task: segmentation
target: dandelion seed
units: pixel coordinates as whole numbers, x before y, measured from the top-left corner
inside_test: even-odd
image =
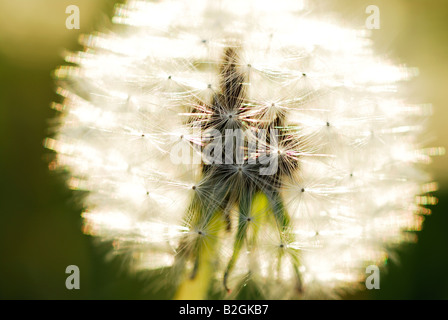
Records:
[[[427,106],[411,105],[400,95],[398,84],[408,79],[413,71],[376,57],[364,32],[349,29],[305,12],[303,2],[290,0],[264,1],[219,1],[191,0],[142,1],[133,0],[118,6],[113,22],[125,26],[112,33],[91,35],[81,38],[86,50],[65,58],[77,67],[61,67],[56,73],[62,85],[58,92],[65,100],[52,108],[61,112],[61,122],[54,137],[46,139],[45,146],[57,152],[57,159],[49,168],[67,168],[72,177],[69,183],[72,188],[89,191],[85,199],[84,232],[113,241],[115,250],[133,252],[136,267],[147,269],[171,267],[173,283],[179,286],[178,297],[188,298],[194,285],[203,299],[211,284],[234,297],[250,278],[267,298],[297,298],[334,297],[338,289],[353,289],[364,278],[366,265],[387,263],[390,248],[413,239],[406,231],[420,230],[423,216],[430,211],[420,206],[437,203],[431,193],[437,188],[422,168],[439,149],[424,149],[418,138],[425,131],[424,118],[429,115]]]

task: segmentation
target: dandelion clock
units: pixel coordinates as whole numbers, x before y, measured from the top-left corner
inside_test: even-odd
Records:
[[[85,191],[83,219],[85,233],[113,243],[113,252],[126,254],[132,259],[129,268],[159,271],[164,285],[176,287],[175,299],[207,299],[210,292],[219,292],[222,297],[235,298],[249,282],[264,298],[281,299],[335,298],[347,290],[365,289],[366,268],[383,266],[396,246],[404,242],[413,241],[428,210],[425,205],[436,203],[430,193],[437,188],[423,169],[436,149],[425,149],[422,141],[429,106],[411,104],[402,93],[402,85],[415,74],[415,70],[394,64],[374,54],[366,29],[350,29],[314,14],[300,0],[225,0],[130,1],[116,7],[113,31],[81,37],[85,50],[65,57],[68,64],[56,71],[63,103],[52,105],[61,113],[54,137],[46,139],[45,146],[57,152],[51,168],[69,172],[69,188]]]

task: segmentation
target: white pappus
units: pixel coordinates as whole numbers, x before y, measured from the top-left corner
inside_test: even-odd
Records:
[[[82,37],[85,51],[68,55],[65,60],[73,65],[59,68],[56,72],[61,84],[58,93],[65,99],[52,107],[62,112],[55,136],[45,139],[45,146],[57,152],[51,167],[70,171],[70,188],[89,191],[84,200],[85,232],[114,242],[116,252],[131,252],[135,267],[145,269],[172,268],[173,282],[181,284],[185,276],[191,279],[208,272],[216,288],[234,296],[247,281],[253,281],[266,298],[336,297],[340,289],[353,289],[363,283],[366,265],[376,264],[382,266],[389,255],[389,249],[405,241],[413,241],[423,219],[430,212],[424,205],[436,203],[431,194],[437,187],[423,169],[436,149],[426,149],[420,141],[430,109],[427,105],[411,105],[400,92],[400,85],[414,75],[415,70],[393,64],[375,55],[366,30],[353,30],[313,15],[299,0],[230,0],[224,1],[188,0],[142,1],[132,0],[117,7],[113,22],[121,26],[109,33],[100,33]],[[226,138],[235,130],[255,139],[257,147],[251,148],[245,139],[239,146],[225,144]],[[275,165],[272,173],[262,174],[260,170],[266,163]],[[213,154],[214,163],[204,156]],[[275,162],[262,162],[268,157]]]

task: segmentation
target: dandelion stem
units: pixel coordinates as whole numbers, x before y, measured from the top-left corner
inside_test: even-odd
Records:
[[[222,217],[223,215],[220,210],[213,215],[208,224],[207,233],[198,243],[197,248],[197,254],[195,258],[194,267],[192,272],[184,274],[184,279],[178,288],[173,299],[176,300],[203,300],[207,298],[207,296],[214,271],[214,264],[217,258],[216,254],[217,252],[218,237],[220,232],[225,229],[225,222]]]
[[[184,277],[186,278],[181,284],[178,288],[173,300],[202,300],[206,299],[209,287],[213,269],[209,259],[211,252],[203,252],[198,259],[198,266],[196,271],[194,277]]]

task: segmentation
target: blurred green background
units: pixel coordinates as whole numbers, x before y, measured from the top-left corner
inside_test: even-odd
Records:
[[[55,85],[50,72],[62,63],[64,50],[82,50],[77,43],[78,36],[108,24],[106,17],[112,15],[114,0],[0,0],[0,249],[0,299],[164,299],[169,297],[169,292],[154,292],[151,288],[152,276],[128,272],[121,258],[110,258],[107,244],[98,245],[95,240],[81,233],[81,207],[75,194],[66,188],[63,177],[50,173],[46,165],[49,152],[42,147],[42,140],[50,134],[49,125],[55,112],[49,108],[51,102],[59,99],[54,92]],[[448,139],[448,99],[446,78],[448,73],[448,1],[444,0],[309,0],[318,10],[331,11],[349,24],[362,27],[366,18],[365,9],[370,4],[377,5],[381,11],[381,29],[371,32],[378,52],[407,65],[419,67],[420,76],[409,83],[410,101],[418,103],[432,102],[435,114],[429,126],[431,140],[427,140],[427,146],[446,146]],[[417,244],[404,245],[398,252],[399,262],[390,262],[381,275],[381,289],[363,292],[345,298],[356,299],[448,299],[448,171],[447,156],[435,158],[430,170],[441,187],[436,194],[441,201],[426,220]],[[65,268],[72,264],[79,266],[81,273],[81,290],[67,290],[65,286]],[[81,15],[81,30],[69,30],[65,29],[66,7],[71,4],[78,5]]]

